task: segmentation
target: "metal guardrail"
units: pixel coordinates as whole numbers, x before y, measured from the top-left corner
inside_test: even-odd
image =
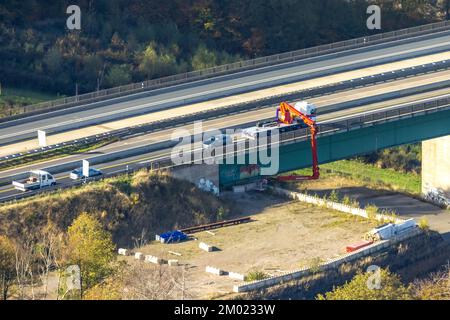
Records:
[[[325,124],[318,124],[319,130],[318,137],[362,128],[372,126],[379,124],[417,116],[441,111],[450,110],[450,96],[445,98],[430,101],[422,103],[413,103],[397,108],[390,109],[383,111],[378,111],[376,110],[367,112],[362,115],[356,115],[355,117]],[[308,133],[310,129],[305,128],[280,134],[280,143],[295,143],[301,140],[309,139]]]
[[[304,59],[332,53],[384,43],[447,30],[450,30],[450,21],[443,21],[420,26],[409,28],[363,37],[292,51],[228,64],[201,70],[189,72],[131,84],[80,95],[55,100],[27,106],[25,106],[22,114],[29,114],[46,111],[51,111],[68,108],[79,105],[101,101],[130,94],[142,92],[185,83],[192,81],[206,79],[221,75],[229,74],[283,63],[296,61]],[[16,116],[0,119],[0,123],[15,118]]]
[[[319,137],[362,128],[372,126],[376,124],[394,121],[404,118],[408,118],[430,113],[450,110],[450,97],[444,98],[423,103],[411,104],[390,110],[368,112],[363,115],[358,115],[352,118],[347,119],[323,125],[319,124]],[[137,165],[121,170],[106,174],[100,177],[90,178],[87,183],[113,177],[122,174],[132,173],[144,169],[151,171],[169,170],[175,168],[188,167],[192,165],[190,163],[178,165],[173,163],[169,156],[147,163],[138,163]],[[19,200],[44,193],[54,193],[66,189],[82,185],[85,181],[73,181],[71,183],[33,192],[19,194],[1,198],[0,203],[4,204],[13,203]],[[308,130],[307,128],[297,130],[280,134],[280,144],[295,143],[309,139]],[[236,151],[229,154],[214,156],[214,158],[223,157],[233,157],[237,155]],[[251,151],[250,147],[243,150],[239,148],[234,148],[243,152]],[[264,147],[268,147],[260,144],[259,148]]]
[[[385,82],[396,80],[415,75],[438,71],[441,70],[450,69],[450,60],[430,63],[419,66],[406,68],[392,71],[363,78],[359,78],[328,85],[292,92],[288,94],[276,95],[256,100],[249,102],[234,104],[224,107],[193,113],[185,116],[181,116],[148,123],[137,126],[114,130],[106,133],[94,135],[43,147],[36,148],[23,152],[0,157],[0,162],[13,160],[25,156],[33,155],[46,152],[63,147],[83,145],[95,143],[111,139],[125,139],[128,137],[151,132],[157,130],[177,126],[200,119],[205,120],[222,116],[241,111],[248,111],[255,110],[277,104],[283,100],[307,99],[326,94],[334,93],[363,86],[373,85]]]
[[[103,180],[114,177],[119,175],[128,174],[132,174],[138,171],[145,169],[153,171],[165,170],[174,167],[174,166],[170,158],[153,163],[149,164],[139,164],[133,167],[126,169],[119,170],[111,173],[107,173],[101,176],[91,178],[83,180],[74,180],[69,183],[62,184],[58,184],[55,186],[37,190],[22,193],[4,197],[0,199],[0,204],[5,205],[16,203],[17,201],[36,196],[43,194],[49,194],[49,195],[57,193],[63,190],[81,186],[89,183]]]

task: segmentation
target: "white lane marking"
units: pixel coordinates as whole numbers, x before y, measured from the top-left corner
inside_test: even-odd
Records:
[[[162,104],[180,101],[201,96],[244,87],[242,84],[238,84],[211,90],[168,99],[163,100],[151,103],[142,104],[127,108],[93,115],[76,119],[73,119],[56,124],[39,127],[40,130],[46,130],[70,124],[84,122],[102,117],[106,117],[139,109],[142,109]],[[329,65],[325,66],[293,73],[276,76],[269,78],[265,78],[246,83],[246,87],[263,83],[284,79],[287,77],[293,77],[301,75],[340,67],[368,61],[375,60],[371,57],[357,60],[345,62],[339,64]],[[380,59],[393,56],[400,55],[417,51],[417,48],[405,50],[404,51],[388,53],[383,55],[377,56],[376,59]],[[446,42],[444,42],[423,47],[420,47],[420,50],[425,50],[443,46],[450,44],[450,40]],[[19,133],[22,135],[35,132],[38,129],[34,128],[35,129],[24,130]],[[0,136],[0,139],[4,139],[18,135],[15,133],[11,133]]]
[[[363,116],[381,112],[383,111],[387,111],[400,108],[404,106],[416,105],[420,103],[425,103],[431,101],[435,101],[442,98],[450,98],[450,94],[443,94],[445,95],[434,96],[436,97],[427,98],[411,102],[407,102],[398,104],[392,106],[388,106],[372,110],[365,111],[361,111],[359,112],[341,116],[331,119],[318,122],[319,124],[323,124],[333,122],[335,122],[339,120],[343,120],[355,117],[356,116]]]

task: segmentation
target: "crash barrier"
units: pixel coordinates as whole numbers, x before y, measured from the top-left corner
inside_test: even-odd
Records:
[[[448,30],[450,26],[450,21],[443,21],[430,24],[362,37],[288,52],[242,61],[232,63],[196,71],[192,71],[180,74],[165,77],[93,92],[27,106],[23,110],[22,114],[11,116],[5,119],[0,119],[0,122],[8,121],[26,116],[47,112],[65,109],[77,106],[106,100],[163,88],[211,78],[221,75],[226,75],[249,70],[312,58],[327,54],[336,53],[352,49],[362,48],[370,46],[394,41],[405,40],[420,36]]]

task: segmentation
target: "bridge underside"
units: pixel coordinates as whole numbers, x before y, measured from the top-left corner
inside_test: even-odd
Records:
[[[372,152],[385,148],[422,141],[443,136],[450,135],[450,110],[407,118],[341,133],[318,137],[318,155],[320,163],[326,163]],[[310,144],[308,140],[280,146],[279,173],[310,167],[312,162]],[[260,165],[242,165],[224,164],[219,166],[219,178],[221,187],[228,187],[245,181],[254,179],[260,176]]]

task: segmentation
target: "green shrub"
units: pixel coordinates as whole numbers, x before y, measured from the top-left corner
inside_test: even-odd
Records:
[[[262,280],[268,278],[269,276],[269,275],[262,271],[258,270],[252,270],[245,276],[245,280],[249,282],[252,281]]]
[[[372,220],[376,219],[376,215],[378,214],[378,210],[379,210],[377,206],[372,204],[367,204],[369,205],[366,205],[365,209],[367,213],[368,218]]]
[[[427,218],[423,217],[419,220],[418,224],[419,228],[426,231],[427,230],[429,229],[429,223]]]
[[[330,201],[335,202],[339,202],[339,196],[338,192],[335,191],[337,190],[332,190],[332,191],[329,196],[328,199]]]
[[[351,281],[341,286],[333,288],[333,290],[323,295],[318,295],[317,300],[408,300],[412,299],[412,296],[410,288],[403,285],[398,275],[392,273],[385,269],[381,269],[379,274],[380,278],[380,288],[370,288],[368,284],[373,280],[375,275],[371,272],[361,273],[357,274]]]
[[[349,196],[345,195],[347,196],[344,196],[342,200],[342,204],[347,205],[345,206],[350,206],[352,205],[352,201]]]
[[[321,269],[321,263],[324,261],[321,258],[317,257],[315,258],[313,258],[309,264],[309,267],[312,273],[318,273]]]

